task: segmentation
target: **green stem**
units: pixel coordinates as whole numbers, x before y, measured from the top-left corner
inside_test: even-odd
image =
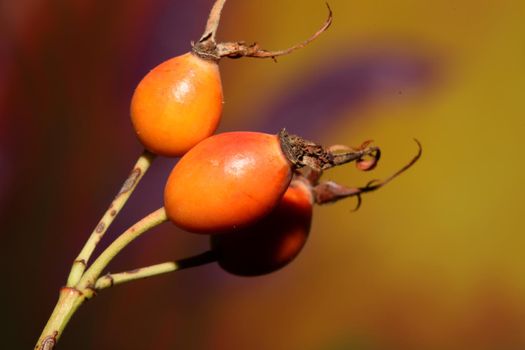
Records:
[[[200,266],[216,261],[215,255],[211,250],[191,257],[173,261],[113,274],[108,274],[102,277],[98,278],[93,288],[87,287],[83,289],[79,289],[67,287],[61,288],[59,299],[34,349],[37,350],[49,350],[53,349],[66,326],[73,315],[86,299],[90,299],[98,291],[120,284],[143,278],[151,277],[188,268]]]
[[[124,183],[121,189],[108,208],[90,236],[79,254],[76,258],[72,266],[67,282],[67,287],[74,287],[80,280],[86,268],[88,261],[99,242],[115,218],[123,207],[146,172],[155,158],[155,155],[145,150],[138,159],[133,169]]]
[[[61,290],[59,299],[35,347],[35,350],[49,350],[53,349],[61,334],[72,316],[83,302],[93,296],[95,291],[94,286],[94,282],[99,276],[101,272],[113,258],[117,254],[132,241],[143,233],[167,220],[166,212],[162,207],[142,219],[123,233],[96,259],[92,265],[83,275],[78,283],[73,287],[65,287]]]
[[[94,289],[98,291],[120,284],[139,279],[151,277],[176,271],[187,268],[200,266],[209,263],[216,261],[216,257],[212,251],[208,251],[198,255],[176,261],[167,262],[150,266],[113,274],[108,274],[99,278],[95,283]]]
[[[67,324],[74,313],[87,297],[84,294],[75,288],[63,287],[60,292],[59,299],[34,349],[37,350],[49,350],[53,349]]]
[[[84,274],[78,283],[77,288],[81,290],[92,288],[103,270],[119,252],[135,239],[150,229],[168,220],[164,207],[161,207],[136,223],[119,236],[114,242],[109,245],[93,263]]]

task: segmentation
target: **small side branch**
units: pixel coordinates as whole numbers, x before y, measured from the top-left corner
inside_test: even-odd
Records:
[[[168,220],[163,206],[142,219],[128,229],[123,233],[101,253],[82,277],[78,284],[77,288],[81,290],[93,287],[100,274],[118,253],[134,240],[152,228]]]
[[[94,285],[94,287],[88,286],[83,289],[65,287],[61,289],[59,299],[51,316],[35,346],[34,350],[52,350],[56,344],[64,329],[73,315],[86,299],[90,298],[97,292],[115,285],[124,283],[143,278],[151,277],[192,267],[195,267],[216,261],[215,255],[211,250],[203,253],[176,261],[168,262],[132,270],[114,274],[108,274],[99,278]]]
[[[140,279],[151,277],[176,271],[192,267],[195,267],[203,265],[216,261],[215,255],[211,250],[198,255],[176,261],[167,262],[150,266],[113,274],[107,274],[98,279],[95,284],[94,289],[98,291],[116,285]]]

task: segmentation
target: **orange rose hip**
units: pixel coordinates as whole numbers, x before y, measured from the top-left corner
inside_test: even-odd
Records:
[[[171,173],[167,182],[164,195],[166,212],[170,220],[178,226],[188,231],[204,233],[215,233],[243,227],[257,220],[270,212],[277,203],[291,181],[292,173],[291,164],[281,149],[279,136],[252,132],[231,132],[213,136],[203,141],[192,149],[180,160]]]
[[[131,119],[137,135],[142,144],[149,150],[154,153],[166,156],[181,156],[197,143],[214,133],[219,123],[222,111],[223,96],[219,70],[217,62],[201,58],[191,52],[168,60],[156,67],[146,75],[136,88],[131,104]]]

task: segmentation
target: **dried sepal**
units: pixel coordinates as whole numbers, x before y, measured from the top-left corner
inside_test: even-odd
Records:
[[[332,181],[321,182],[312,187],[314,195],[315,203],[320,204],[332,203],[342,199],[355,196],[358,200],[357,207],[353,210],[357,210],[361,204],[361,194],[374,191],[382,187],[410,168],[418,161],[422,154],[422,147],[420,143],[417,139],[414,139],[418,147],[418,152],[409,162],[396,172],[384,180],[379,180],[375,179],[370,181],[363,187],[347,187]]]
[[[221,10],[225,0],[217,0],[213,8],[204,33],[199,41],[195,43],[191,43],[193,52],[204,59],[215,60],[219,60],[223,57],[234,58],[248,57],[257,58],[270,58],[275,61],[277,57],[287,55],[295,51],[305,47],[317,38],[328,29],[332,22],[333,18],[333,14],[328,4],[326,4],[329,12],[328,17],[321,28],[320,28],[311,36],[302,42],[283,50],[271,51],[263,49],[257,43],[249,44],[243,41],[233,42],[223,42],[217,43],[215,40],[215,35],[220,17]]]

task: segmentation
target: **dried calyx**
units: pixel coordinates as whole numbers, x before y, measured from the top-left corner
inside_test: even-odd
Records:
[[[332,181],[326,181],[320,182],[319,180],[324,171],[310,167],[306,167],[299,172],[296,172],[295,178],[304,182],[310,187],[316,204],[321,204],[332,203],[348,197],[356,197],[358,201],[355,211],[360,207],[362,201],[361,194],[374,191],[385,185],[414,165],[422,155],[422,147],[419,141],[414,139],[418,147],[418,152],[409,162],[396,172],[387,178],[382,180],[375,180],[369,181],[364,187],[348,187]],[[369,170],[372,168],[362,168],[356,163],[359,170]],[[370,143],[366,142],[360,147],[366,146]],[[377,164],[378,157],[373,165]],[[335,146],[336,149],[342,146]]]
[[[204,33],[197,43],[192,42],[192,51],[201,58],[209,60],[218,61],[223,57],[236,58],[244,57],[263,58],[270,58],[275,59],[277,57],[289,54],[296,50],[300,49],[306,46],[326,30],[332,24],[332,11],[327,3],[329,14],[327,19],[321,28],[309,38],[302,42],[294,45],[286,49],[277,51],[270,51],[262,49],[257,43],[248,44],[243,41],[235,42],[216,42],[215,37],[225,0],[217,0],[212,9]]]
[[[299,136],[288,134],[284,128],[278,135],[280,140],[282,151],[295,168],[308,167],[316,171],[320,171],[328,169],[332,167],[348,163],[354,161],[358,162],[363,160],[369,155],[371,158],[370,162],[377,163],[380,156],[380,151],[378,147],[374,146],[370,146],[368,142],[357,148],[353,148],[345,146],[338,146],[337,149],[325,148],[313,142],[306,140]]]

